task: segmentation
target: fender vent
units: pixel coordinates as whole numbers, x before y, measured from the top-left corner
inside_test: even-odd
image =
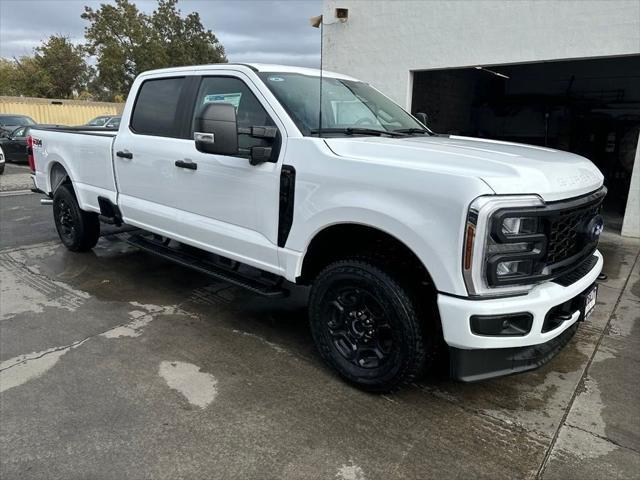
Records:
[[[283,165],[281,172],[280,181],[279,219],[278,230],[278,247],[284,247],[286,243],[293,221],[295,189],[295,182],[296,172],[294,167],[289,165]]]

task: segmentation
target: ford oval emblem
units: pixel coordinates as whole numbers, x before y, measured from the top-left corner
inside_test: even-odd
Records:
[[[596,242],[599,238],[603,231],[604,227],[604,218],[600,215],[596,215],[587,223],[584,232],[589,242]]]

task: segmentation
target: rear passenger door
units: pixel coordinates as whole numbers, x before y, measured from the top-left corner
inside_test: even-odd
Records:
[[[132,111],[128,112],[129,124],[117,134],[114,144],[114,167],[118,191],[118,202],[125,221],[143,227],[153,227],[154,231],[171,233],[175,230],[176,213],[173,209],[176,186],[174,163],[186,146],[187,140],[181,137],[177,122],[181,106],[186,99],[187,86],[189,79],[185,76],[145,79],[139,87]]]
[[[230,156],[209,154],[197,151],[193,137],[193,117],[207,102],[224,101],[236,106],[239,127],[278,125],[274,115],[261,97],[260,92],[244,74],[232,71],[226,72],[216,71],[216,75],[147,80],[140,88],[128,127],[121,128],[115,144],[115,160],[121,207],[125,220],[156,232],[269,271],[279,273],[277,254],[277,237],[279,194],[279,166],[277,153],[272,160],[252,167],[246,156]],[[260,141],[242,134],[239,139],[240,147],[248,147]],[[197,169],[178,166],[186,163],[197,164]]]

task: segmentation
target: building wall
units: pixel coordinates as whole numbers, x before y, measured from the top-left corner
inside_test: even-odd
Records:
[[[622,235],[625,236],[640,238],[640,137],[639,135],[636,151],[628,197],[622,229]]]
[[[56,100],[54,105],[51,99],[24,97],[10,97],[0,96],[0,113],[9,114],[20,114],[29,116],[39,123],[69,125],[81,125],[93,118],[100,115],[115,115],[121,113],[124,105],[119,103],[96,102],[65,100]]]
[[[351,75],[371,83],[405,107],[410,107],[411,89],[411,71],[442,68],[528,62],[547,60],[623,55],[640,53],[640,0],[521,0],[517,1],[491,0],[461,0],[457,1],[421,0],[370,1],[364,0],[324,0],[323,11],[324,15],[323,68]],[[346,23],[336,22],[334,8],[349,8],[349,17]]]

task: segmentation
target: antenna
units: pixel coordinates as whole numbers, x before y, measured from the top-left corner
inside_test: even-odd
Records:
[[[320,71],[319,78],[320,82],[319,101],[319,115],[318,136],[322,137],[322,108],[323,104],[322,102],[323,80],[323,28],[325,24],[323,17],[323,15],[319,15],[310,18],[309,21],[311,26],[315,28],[320,28]],[[342,8],[335,8],[335,15],[338,20],[327,24],[330,25],[340,22],[341,23],[345,23],[348,18],[348,9]]]
[[[319,78],[320,82],[319,87],[319,115],[318,136],[321,137],[322,135],[322,96],[323,74],[323,25],[324,27],[323,15],[319,15],[310,18],[309,21],[312,27],[320,29],[320,73]]]

